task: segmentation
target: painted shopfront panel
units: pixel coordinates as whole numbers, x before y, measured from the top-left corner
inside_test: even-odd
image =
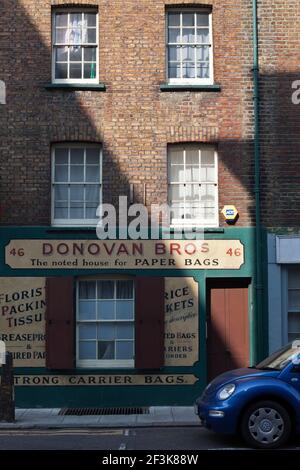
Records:
[[[53,232],[50,236],[47,228],[6,228],[3,232],[1,255],[0,320],[0,333],[15,356],[16,399],[19,406],[74,406],[78,405],[97,406],[157,404],[190,404],[206,385],[206,278],[252,278],[253,270],[253,256],[250,248],[253,240],[251,229],[227,230],[207,236],[205,240],[185,240],[103,241],[95,240],[92,232],[81,237],[80,231]],[[116,369],[76,369],[61,371],[50,370],[45,367],[45,283],[48,276],[71,276],[75,277],[128,276],[163,276],[165,283],[164,365],[160,370]],[[109,263],[104,266],[96,266],[96,262]],[[126,263],[120,268],[116,261]],[[84,261],[93,264],[88,267],[84,265]]]

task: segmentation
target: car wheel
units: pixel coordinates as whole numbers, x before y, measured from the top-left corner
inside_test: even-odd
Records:
[[[270,401],[262,401],[254,404],[249,407],[242,416],[241,427],[242,434],[244,439],[251,447],[268,449],[282,446],[289,438],[291,431],[291,420],[289,415],[285,408],[276,402]]]

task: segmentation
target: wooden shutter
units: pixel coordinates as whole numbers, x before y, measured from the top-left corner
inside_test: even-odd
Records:
[[[164,295],[164,278],[142,277],[136,278],[136,286],[135,297],[136,301],[135,310],[136,327],[135,344],[135,367],[141,369],[158,369],[164,366],[164,312],[165,308]]]
[[[73,277],[60,277],[58,278],[46,278],[46,285],[46,367],[52,369],[70,369],[74,367],[75,360],[74,333],[74,322],[75,312],[73,306],[73,297],[74,293],[73,288]]]

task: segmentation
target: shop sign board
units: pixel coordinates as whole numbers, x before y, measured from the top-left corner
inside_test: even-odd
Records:
[[[11,240],[5,249],[5,263],[13,269],[49,270],[54,269],[119,269],[200,269],[211,270],[240,269],[244,262],[244,247],[240,240],[161,240],[125,241],[79,240]]]

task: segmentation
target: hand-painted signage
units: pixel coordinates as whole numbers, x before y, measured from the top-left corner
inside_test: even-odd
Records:
[[[165,385],[169,386],[194,385],[198,379],[194,375],[188,374],[151,375],[65,375],[15,375],[14,382],[16,386],[120,386],[141,385],[154,386]]]
[[[198,349],[199,339],[199,312],[198,289],[198,283],[192,278],[184,278],[177,277],[173,278],[165,278],[165,366],[193,366],[199,359],[199,353]]]
[[[5,249],[5,256],[6,264],[15,269],[119,269],[203,269],[210,270],[239,269],[244,262],[244,245],[238,240],[196,240],[192,241],[186,240],[173,241],[169,240],[119,241],[79,240],[12,240]]]
[[[46,308],[45,293],[45,278],[0,278],[0,340],[4,342],[7,350],[13,353],[14,366],[19,367],[43,367],[45,364],[45,312]]]

